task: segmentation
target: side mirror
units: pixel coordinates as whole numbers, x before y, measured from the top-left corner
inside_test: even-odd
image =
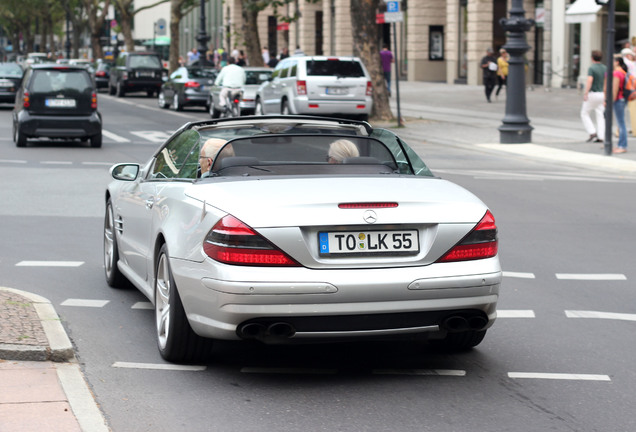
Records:
[[[111,175],[114,179],[122,181],[134,181],[139,174],[140,170],[140,165],[132,163],[125,163],[123,164],[114,165],[110,170]]]

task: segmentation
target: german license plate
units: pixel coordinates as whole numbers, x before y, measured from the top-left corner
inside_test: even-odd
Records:
[[[0,79],[0,87],[13,87],[14,85],[13,81],[5,80]]]
[[[46,99],[44,104],[48,107],[61,108],[72,108],[76,107],[76,100],[74,99]]]
[[[146,71],[147,72],[139,72],[137,73],[139,77],[153,77],[155,73]]]
[[[341,254],[358,255],[362,254],[369,255],[416,255],[419,251],[419,239],[417,230],[391,230],[387,231],[361,231],[339,232],[319,232],[319,251],[321,255],[330,255]]]
[[[344,95],[348,94],[348,89],[345,87],[327,87],[326,90],[326,94],[331,95]]]

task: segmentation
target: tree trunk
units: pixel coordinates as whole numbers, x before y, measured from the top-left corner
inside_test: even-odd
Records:
[[[249,0],[242,0],[242,15],[243,19],[242,26],[242,33],[245,43],[247,57],[250,66],[264,66],[261,50],[260,41],[258,33],[258,24],[257,20],[260,10],[256,9]]]
[[[389,103],[389,99],[381,63],[380,54],[378,26],[375,21],[379,0],[351,0],[350,6],[353,42],[353,51],[354,55],[360,57],[370,74],[373,87],[373,106],[371,118],[377,120],[392,120],[393,118]]]
[[[182,10],[183,0],[171,0],[170,30],[171,37],[169,51],[169,73],[171,73],[179,67],[179,46],[180,42],[179,31],[179,27],[182,16]]]

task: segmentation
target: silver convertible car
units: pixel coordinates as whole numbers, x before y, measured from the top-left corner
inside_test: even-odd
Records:
[[[164,360],[189,363],[207,355],[214,339],[255,340],[270,344],[403,338],[428,340],[452,351],[466,350],[479,344],[496,317],[496,306],[502,274],[498,256],[497,228],[493,216],[485,204],[464,188],[434,176],[414,151],[394,133],[359,121],[297,116],[259,116],[188,123],[175,132],[145,164],[123,163],[111,167],[112,180],[105,193],[104,247],[106,280],[113,288],[133,283],[155,306],[157,343]],[[209,143],[216,143],[215,154],[209,153]]]

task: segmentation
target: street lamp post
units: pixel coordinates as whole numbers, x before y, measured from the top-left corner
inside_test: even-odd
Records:
[[[199,32],[196,38],[199,44],[198,48],[199,54],[199,65],[206,65],[207,63],[206,55],[207,51],[207,44],[210,38],[207,33],[205,28],[206,24],[205,15],[205,0],[200,0],[200,21]]]
[[[534,20],[524,18],[523,0],[512,0],[509,18],[502,18],[499,23],[507,33],[507,40],[504,47],[510,55],[509,64],[509,72],[507,80],[506,114],[502,121],[503,123],[498,129],[500,133],[500,142],[506,144],[531,142],[531,136],[532,126],[530,126],[526,111],[525,76],[525,61],[524,54],[531,48],[527,43],[525,34],[535,24]]]
[[[71,50],[70,33],[70,14],[67,10],[66,15],[66,43],[65,41],[66,56],[67,60],[71,58],[70,48]]]
[[[614,58],[613,58],[615,39],[615,0],[596,0],[596,3],[603,6],[608,5],[607,26],[607,40],[606,77],[613,77],[613,72]],[[605,127],[604,148],[605,155],[612,155],[612,130],[613,108],[613,79],[607,79],[605,93],[605,119],[606,123]]]

